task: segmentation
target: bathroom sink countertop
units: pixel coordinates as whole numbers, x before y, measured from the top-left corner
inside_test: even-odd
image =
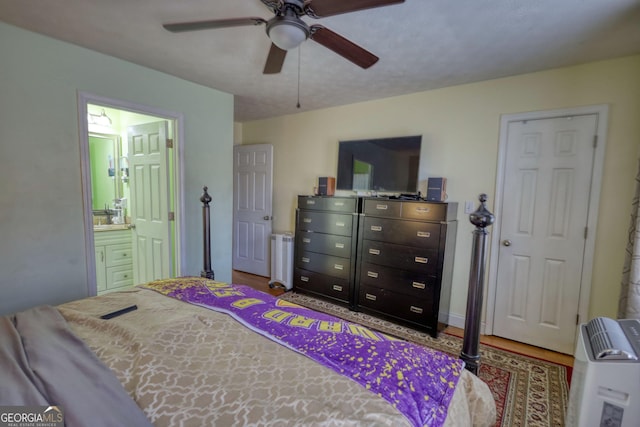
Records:
[[[129,224],[103,224],[101,225],[94,225],[93,228],[94,232],[105,231],[120,230],[124,230],[129,229]]]

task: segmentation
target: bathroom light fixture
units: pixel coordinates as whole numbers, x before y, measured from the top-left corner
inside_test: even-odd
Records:
[[[103,109],[102,108],[101,114],[95,114],[89,113],[87,114],[88,120],[88,124],[92,124],[109,127],[112,126],[112,121],[106,114],[105,110]]]

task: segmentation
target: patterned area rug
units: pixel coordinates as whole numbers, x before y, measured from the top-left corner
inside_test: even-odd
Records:
[[[480,368],[478,376],[488,384],[495,398],[498,416],[497,426],[564,426],[564,417],[568,399],[567,367],[499,349],[481,343],[480,348]],[[462,339],[448,334],[440,334],[439,338],[435,339],[425,333],[392,323],[363,313],[351,311],[344,307],[305,295],[293,292],[287,292],[279,297],[294,303],[339,317],[345,320],[355,322],[387,334],[395,336],[457,356],[459,355],[462,347]]]

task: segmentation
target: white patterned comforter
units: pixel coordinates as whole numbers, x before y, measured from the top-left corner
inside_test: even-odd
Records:
[[[150,290],[140,288],[130,291],[113,293],[63,304],[57,307],[72,329],[117,376],[126,390],[155,426],[410,426],[409,422],[386,401],[365,389],[358,384],[307,358],[253,332],[226,315],[169,298]],[[446,421],[446,426],[492,426],[496,415],[495,404],[487,385],[465,370],[457,388]],[[105,321],[99,315],[136,303],[138,309],[125,315]]]

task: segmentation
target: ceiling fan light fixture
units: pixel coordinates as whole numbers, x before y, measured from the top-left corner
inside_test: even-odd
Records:
[[[310,31],[308,25],[303,21],[296,17],[284,16],[276,16],[268,22],[266,30],[269,37],[274,44],[281,49],[286,50],[290,50],[296,48],[309,37]]]

